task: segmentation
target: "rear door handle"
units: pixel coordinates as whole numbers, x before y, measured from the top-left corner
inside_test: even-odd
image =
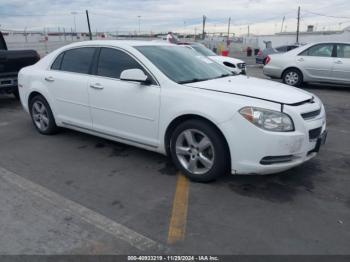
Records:
[[[305,60],[302,58],[297,59],[298,62],[303,62]]]
[[[94,84],[90,84],[90,87],[94,89],[102,90],[104,88],[100,83],[96,83]]]
[[[54,80],[55,79],[51,76],[47,77],[45,77],[45,80],[49,82],[53,82]]]
[[[341,64],[344,63],[340,60],[337,60],[336,59],[335,64]]]

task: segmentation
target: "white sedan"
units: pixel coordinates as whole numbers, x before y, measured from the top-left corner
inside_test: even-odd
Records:
[[[350,43],[344,43],[326,42],[324,43],[315,43],[306,45],[292,50],[286,53],[280,54],[274,54],[267,57],[266,64],[263,70],[265,75],[275,78],[280,78],[285,83],[292,86],[299,86],[304,82],[311,82],[332,83],[350,85]]]
[[[22,69],[19,74],[19,89],[22,106],[31,116],[34,125],[39,132],[46,135],[55,133],[59,127],[68,128],[165,154],[170,155],[176,166],[191,179],[197,181],[210,181],[228,172],[235,174],[269,174],[283,171],[303,163],[316,155],[325,138],[326,130],[325,110],[321,101],[313,94],[281,84],[269,81],[233,74],[220,65],[197,55],[191,50],[170,44],[135,41],[87,41],[66,46],[51,53],[34,65]]]

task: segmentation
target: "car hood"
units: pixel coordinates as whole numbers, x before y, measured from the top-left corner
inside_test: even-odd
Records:
[[[260,79],[252,77],[239,75],[237,76],[227,77],[205,81],[190,83],[186,84],[186,86],[204,89],[214,91],[239,95],[260,99],[284,104],[294,104],[306,101],[312,99],[313,95],[307,92],[300,89],[276,82],[269,80]]]
[[[225,56],[221,56],[217,55],[218,56],[211,56],[207,57],[217,62],[229,62],[234,64],[243,63],[245,62],[239,59],[234,58]]]

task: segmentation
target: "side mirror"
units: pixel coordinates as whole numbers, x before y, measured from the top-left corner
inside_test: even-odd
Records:
[[[149,84],[148,77],[141,69],[128,69],[123,71],[122,71],[120,76],[120,80],[131,81],[139,82],[145,84]]]

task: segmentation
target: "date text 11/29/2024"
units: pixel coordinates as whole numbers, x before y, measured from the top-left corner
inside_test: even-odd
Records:
[[[220,261],[219,257],[218,256],[204,255],[191,256],[171,255],[162,256],[162,255],[142,255],[138,256],[128,256],[127,259],[129,261]]]

